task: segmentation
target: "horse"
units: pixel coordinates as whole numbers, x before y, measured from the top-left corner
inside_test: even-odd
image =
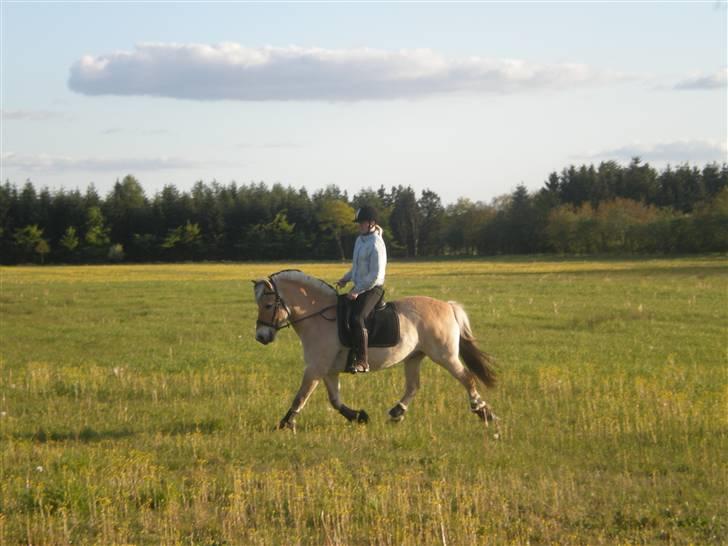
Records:
[[[348,350],[339,340],[336,321],[338,291],[333,286],[298,270],[283,270],[262,279],[252,281],[258,310],[255,339],[265,346],[274,341],[277,333],[284,328],[291,326],[301,340],[305,365],[301,385],[288,411],[276,427],[295,431],[295,420],[319,382],[323,381],[326,386],[330,404],[350,422],[367,423],[370,417],[363,409],[353,410],[341,402],[339,390],[339,374],[345,371]],[[488,404],[482,399],[477,389],[477,379],[487,387],[495,386],[496,376],[492,357],[478,348],[468,316],[461,305],[452,301],[447,302],[424,296],[412,296],[394,301],[400,324],[400,342],[394,347],[369,349],[370,370],[377,371],[404,361],[405,388],[403,396],[389,411],[389,418],[395,422],[402,420],[420,386],[420,365],[425,356],[443,367],[459,381],[467,391],[470,409],[486,424],[496,418]]]

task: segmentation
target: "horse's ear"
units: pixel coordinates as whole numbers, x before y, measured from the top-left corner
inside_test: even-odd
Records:
[[[255,299],[257,303],[260,299],[262,292],[262,291],[259,287],[263,281],[259,280],[252,280],[253,288],[254,288],[255,298]]]
[[[272,291],[273,288],[269,280],[265,279],[251,280],[252,284],[253,282],[256,298],[257,301],[262,297],[265,287]]]

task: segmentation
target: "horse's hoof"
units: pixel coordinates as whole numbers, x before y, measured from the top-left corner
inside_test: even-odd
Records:
[[[389,410],[388,414],[391,422],[399,422],[403,420],[405,414],[406,408],[400,403],[399,403]]]
[[[486,425],[493,420],[491,415],[487,408],[483,407],[483,408],[473,411]]]
[[[486,407],[480,409],[473,412],[487,425],[491,423],[494,423],[500,419]]]
[[[294,421],[286,420],[282,420],[274,430],[290,430],[295,433],[296,431],[296,425]]]
[[[369,422],[369,417],[367,413],[363,410],[359,410],[357,413],[357,423],[366,424]]]

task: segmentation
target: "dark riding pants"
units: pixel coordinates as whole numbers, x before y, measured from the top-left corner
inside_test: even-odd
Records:
[[[372,313],[384,294],[384,289],[380,286],[376,286],[371,289],[364,292],[358,295],[357,299],[351,302],[350,328],[352,333],[352,341],[353,349],[360,355],[366,352],[367,335],[366,328],[366,321]]]

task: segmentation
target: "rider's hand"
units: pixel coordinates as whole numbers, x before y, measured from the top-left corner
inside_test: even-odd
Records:
[[[341,279],[336,282],[336,286],[339,288],[344,288],[342,287],[346,286],[347,282]]]
[[[351,300],[356,300],[358,296],[358,293],[352,291],[347,294],[347,298]]]

